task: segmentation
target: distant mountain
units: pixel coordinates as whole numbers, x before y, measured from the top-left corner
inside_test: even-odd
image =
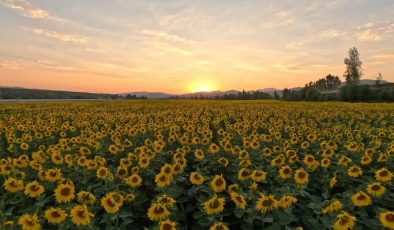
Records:
[[[161,99],[168,98],[173,96],[177,96],[175,94],[171,94],[159,92],[150,92],[143,91],[139,92],[132,92],[119,94],[119,95],[124,97],[128,95],[136,95],[138,97],[146,97],[150,99]]]
[[[108,94],[90,93],[82,92],[62,91],[50,90],[36,89],[32,89],[17,87],[4,87],[0,86],[0,99],[114,99],[120,97],[115,94]]]
[[[361,79],[359,83],[362,85],[374,85],[376,84],[376,80],[370,79]],[[385,80],[381,80],[380,83],[380,84],[384,84],[391,83]],[[341,86],[340,87],[346,84],[346,82],[342,82]]]

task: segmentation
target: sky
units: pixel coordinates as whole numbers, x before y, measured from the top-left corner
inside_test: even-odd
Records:
[[[142,91],[155,91],[173,93],[219,90],[253,90],[271,87],[279,88],[302,86],[330,74],[335,74],[342,78],[345,67],[343,62],[351,47],[357,47],[363,66],[363,79],[375,79],[380,71],[385,80],[394,82],[394,0],[282,0],[278,1],[256,0],[93,0],[0,0],[0,86],[7,86],[106,93],[120,93]]]

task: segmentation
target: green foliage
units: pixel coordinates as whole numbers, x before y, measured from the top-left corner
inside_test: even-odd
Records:
[[[350,49],[348,54],[349,56],[344,59],[344,62],[346,66],[346,70],[344,74],[345,80],[346,78],[346,83],[351,84],[351,83],[356,84],[358,83],[361,78],[362,74],[362,72],[361,67],[362,63],[359,58],[359,54],[357,49],[358,48],[354,47]]]

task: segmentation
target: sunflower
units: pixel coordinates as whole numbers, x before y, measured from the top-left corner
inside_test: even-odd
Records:
[[[358,192],[351,197],[352,203],[356,206],[362,207],[363,206],[367,206],[371,204],[371,200],[369,196],[365,193],[361,191],[359,192]]]
[[[256,203],[256,210],[257,210],[263,213],[270,211],[274,209],[278,206],[278,201],[276,201],[274,195],[271,195],[267,196],[263,194],[260,193],[260,197]]]
[[[44,212],[44,217],[46,218],[49,223],[54,224],[58,224],[64,221],[68,215],[65,211],[59,208],[56,208],[52,207],[48,209]]]
[[[128,173],[128,172],[127,168],[123,166],[119,166],[117,169],[117,170],[116,174],[119,179],[123,179],[123,178],[127,177]]]
[[[176,201],[175,199],[171,197],[164,194],[164,195],[159,196],[156,201],[161,204],[165,205],[167,207],[173,207],[175,205]]]
[[[55,194],[54,195],[58,203],[67,203],[74,199],[74,193],[75,191],[74,186],[73,186],[69,184],[59,184],[55,190],[54,191]]]
[[[305,156],[303,161],[306,166],[308,167],[312,167],[314,164],[315,160],[313,156],[309,154]]]
[[[62,176],[61,170],[58,168],[54,168],[56,169],[48,169],[45,173],[45,178],[47,181],[54,182],[60,180]]]
[[[258,187],[258,184],[256,182],[252,182],[249,187],[250,190],[252,191],[256,191]]]
[[[266,180],[266,175],[268,174],[264,171],[260,170],[253,170],[250,177],[251,177],[252,180],[256,182],[261,182],[265,180]]]
[[[247,204],[246,200],[245,200],[244,196],[238,194],[234,192],[230,194],[231,199],[235,204],[237,208],[241,209],[245,209]]]
[[[292,175],[292,169],[288,166],[285,165],[284,167],[283,165],[279,171],[279,175],[282,179],[286,179],[291,177]]]
[[[96,172],[96,177],[100,179],[106,179],[108,177],[109,173],[108,169],[104,166],[102,166],[98,168]]]
[[[297,200],[294,196],[290,195],[285,195],[283,196],[282,196],[280,200],[278,202],[278,206],[284,208],[288,208],[293,205],[293,204],[297,202]]]
[[[354,225],[356,221],[356,217],[355,217],[344,211],[343,211],[339,214],[338,214],[335,222],[333,226],[333,229],[336,230],[346,230],[353,229]]]
[[[372,161],[372,157],[371,156],[367,156],[365,155],[361,158],[360,163],[363,165],[367,165],[371,163]]]
[[[113,214],[119,211],[120,206],[110,194],[106,194],[101,200],[101,205],[105,210],[107,213],[112,214]]]
[[[220,175],[215,175],[210,184],[211,187],[213,191],[218,193],[224,191],[226,188],[226,182],[222,175],[218,176]]]
[[[23,190],[24,185],[22,180],[18,180],[11,177],[9,177],[3,184],[3,185],[5,189],[6,190],[13,193]]]
[[[225,167],[227,167],[229,162],[226,158],[219,158],[217,162]]]
[[[80,202],[82,204],[88,205],[92,205],[96,202],[96,198],[92,193],[85,191],[80,191],[77,195],[78,202]]]
[[[190,182],[195,185],[201,185],[204,181],[205,180],[203,176],[200,173],[196,172],[192,172],[189,177]]]
[[[176,222],[171,221],[168,219],[166,220],[164,220],[160,221],[160,225],[159,229],[162,230],[176,230]]]
[[[380,213],[379,218],[379,219],[382,225],[386,228],[390,229],[394,229],[394,211],[387,211]]]
[[[133,174],[126,179],[128,185],[132,187],[133,188],[138,186],[141,185],[142,181],[142,178],[137,174]]]
[[[169,164],[165,164],[160,170],[161,173],[169,175],[173,174],[174,170],[174,169],[173,165]]]
[[[376,180],[380,181],[381,182],[387,182],[391,181],[393,175],[389,170],[385,168],[381,168],[381,169],[375,171],[375,176]]]
[[[140,168],[147,168],[149,166],[150,162],[149,158],[145,157],[141,157],[138,162]]]
[[[331,163],[330,159],[326,158],[325,158],[323,159],[322,159],[320,164],[322,168],[328,168],[329,167]]]
[[[361,176],[363,172],[362,171],[360,167],[356,166],[352,166],[347,170],[347,174],[352,177],[357,177]]]
[[[248,179],[249,178],[251,174],[249,170],[245,168],[243,168],[239,170],[238,175],[238,180],[243,181]]]
[[[214,154],[218,152],[219,152],[219,146],[217,144],[213,143],[209,146],[208,151],[208,153]]]
[[[27,184],[26,185],[24,191],[25,195],[32,198],[35,198],[41,195],[45,190],[43,186],[36,181],[33,181]]]
[[[309,174],[301,168],[301,169],[296,170],[295,175],[294,173],[294,178],[295,182],[299,185],[304,185],[308,183],[309,179]]]
[[[22,228],[24,230],[39,230],[41,229],[41,225],[38,218],[36,214],[32,215],[28,214],[23,214],[23,215],[19,217],[18,222],[19,226],[20,224]]]
[[[232,185],[228,186],[228,193],[230,194],[234,192],[236,192],[240,189],[239,188],[238,184],[230,184]]]
[[[131,202],[135,200],[136,196],[134,194],[130,193],[126,194],[125,193],[124,200],[127,202]]]
[[[333,188],[337,182],[337,178],[335,174],[330,180],[329,183],[330,188]]]
[[[147,214],[149,219],[153,221],[157,221],[165,219],[170,215],[170,213],[164,204],[154,203],[149,207],[148,212]]]
[[[225,203],[225,198],[218,198],[216,194],[214,196],[202,204],[203,207],[205,212],[209,215],[217,214],[223,212]]]
[[[74,224],[78,226],[81,225],[87,225],[90,223],[91,219],[94,215],[91,213],[89,211],[86,205],[76,205],[70,210],[70,214],[71,220]]]
[[[229,229],[226,224],[225,224],[221,222],[216,222],[218,223],[215,223],[211,226],[210,226],[209,230],[229,230]]]
[[[201,149],[197,149],[196,151],[195,149],[194,156],[199,160],[201,160],[205,158],[205,154],[204,153]]]
[[[336,199],[332,201],[331,200],[330,204],[325,207],[322,211],[323,214],[331,213],[341,210],[343,208],[343,204],[338,200]]]
[[[11,220],[7,220],[9,221],[4,221],[3,226],[5,229],[12,229],[13,225],[14,227],[15,222]]]
[[[382,196],[385,193],[386,189],[384,186],[382,186],[380,182],[374,182],[376,183],[369,184],[367,188],[367,192],[373,196],[378,197]]]
[[[172,175],[168,175],[163,173],[160,173],[155,176],[155,182],[157,187],[160,188],[167,186],[171,184],[173,180],[173,176]]]

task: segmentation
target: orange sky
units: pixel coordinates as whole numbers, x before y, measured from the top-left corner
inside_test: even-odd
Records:
[[[17,86],[34,88],[111,93],[146,91],[156,91],[172,93],[181,93],[204,90],[251,90],[271,87],[278,88],[302,86],[306,83],[331,74],[342,76],[345,69],[343,62],[350,47],[357,46],[363,62],[364,78],[375,79],[380,71],[386,81],[394,81],[394,2],[386,0],[349,2],[344,0],[332,0],[316,1],[302,0],[295,2],[290,0],[278,1],[251,1],[219,0],[214,2],[206,0],[196,1],[173,0],[169,1],[108,1],[100,0],[93,4],[76,0],[64,1],[3,0],[0,4],[0,13],[2,33],[0,44],[0,86]]]

